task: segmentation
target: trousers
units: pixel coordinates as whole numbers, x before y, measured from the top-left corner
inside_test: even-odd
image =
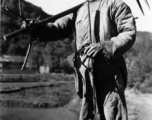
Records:
[[[113,66],[109,65],[109,67],[106,62],[103,58],[99,57],[98,58],[94,60],[93,67],[93,73],[86,67],[87,63],[84,63],[80,62],[83,57],[84,56],[80,56],[77,61],[75,69],[76,69],[78,77],[77,76],[76,83],[76,87],[77,91],[82,99],[82,104],[80,113],[79,120],[128,120],[126,103],[124,91],[125,91],[124,83],[124,79],[122,74],[117,64]],[[91,82],[91,78],[93,78],[95,90],[95,99],[94,97],[94,93]],[[95,101],[95,106],[94,104]]]

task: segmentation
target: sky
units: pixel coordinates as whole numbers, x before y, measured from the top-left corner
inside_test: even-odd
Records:
[[[144,1],[145,0],[140,0],[143,8],[144,10],[145,15],[142,14],[137,4],[136,0],[124,0],[125,3],[129,5],[131,9],[134,16],[139,18],[136,21],[137,30],[140,31],[145,31],[152,32],[152,0],[148,0],[149,4],[151,8],[151,10],[149,10]],[[75,6],[85,1],[86,0],[25,0],[29,2],[30,2],[35,5],[42,8],[45,12],[51,15],[55,15],[59,13]]]

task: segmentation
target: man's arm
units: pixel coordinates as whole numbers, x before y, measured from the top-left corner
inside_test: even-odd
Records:
[[[62,39],[73,33],[74,23],[74,21],[73,14],[70,14],[57,20],[53,23],[50,22],[43,26],[40,26],[40,27],[33,30],[32,31],[33,37],[41,39],[39,40],[43,42],[51,41],[55,41],[61,39]],[[22,27],[25,28],[26,28],[26,25],[23,24]]]
[[[45,28],[46,29],[44,29],[46,33],[45,34],[49,40],[49,38],[52,38],[52,40],[56,40],[64,38],[71,34],[72,34],[74,26],[73,14],[69,14],[71,15],[68,15],[64,17],[59,19],[53,23],[48,23]]]
[[[136,35],[136,30],[135,21],[130,9],[125,3],[120,0],[115,0],[118,1],[112,8],[113,8],[112,13],[112,18],[110,19],[114,20],[115,23],[117,28],[118,34],[116,37],[112,37],[110,41],[105,41],[104,44],[104,48],[103,50],[107,56],[107,58],[111,58],[116,59],[118,58],[128,51],[133,45],[135,41]]]

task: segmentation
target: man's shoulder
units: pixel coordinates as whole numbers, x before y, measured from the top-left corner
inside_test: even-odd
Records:
[[[126,3],[122,0],[110,0],[110,1],[113,5],[117,5],[124,4]]]
[[[116,8],[121,7],[130,7],[122,0],[108,0],[112,3],[109,4],[113,5],[111,6]]]
[[[86,9],[87,3],[88,2],[84,2],[80,8],[79,7],[78,12],[82,10],[83,8],[83,10]]]

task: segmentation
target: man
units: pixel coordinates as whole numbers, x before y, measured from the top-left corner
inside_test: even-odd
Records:
[[[42,27],[33,31],[33,33],[43,41],[49,41],[49,39],[57,40],[65,37],[73,33],[74,30],[76,45],[76,52],[74,60],[74,67],[76,72],[75,77],[76,86],[76,90],[78,94],[82,99],[82,106],[79,119],[82,120],[127,120],[127,110],[124,92],[127,84],[127,72],[125,62],[123,55],[131,48],[135,41],[136,30],[135,21],[130,9],[122,0],[91,0],[93,1],[86,2],[79,8],[77,12],[71,14],[59,19],[53,23],[49,23]]]

